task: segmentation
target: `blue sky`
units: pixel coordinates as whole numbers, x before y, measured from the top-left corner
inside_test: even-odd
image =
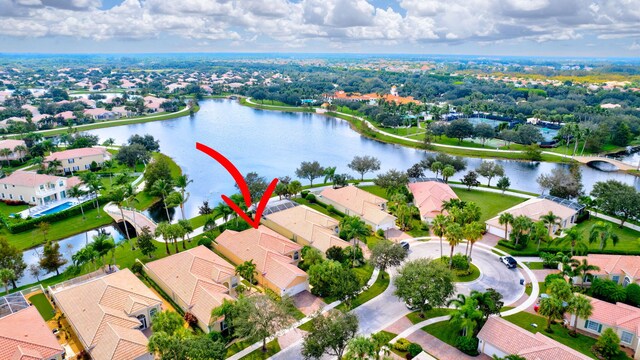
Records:
[[[0,52],[68,53],[187,52],[320,52],[450,54],[554,56],[636,57],[640,55],[640,7],[636,0],[274,0],[0,0]]]

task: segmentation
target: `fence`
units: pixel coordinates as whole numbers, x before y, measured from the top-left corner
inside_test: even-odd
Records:
[[[117,266],[111,264],[111,267],[105,266],[93,272],[71,279],[48,287],[50,292],[56,292],[68,287],[83,283],[106,276],[119,270]]]

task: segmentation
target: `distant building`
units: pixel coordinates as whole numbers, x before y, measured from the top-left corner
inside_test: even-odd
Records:
[[[198,325],[204,332],[215,331],[221,331],[226,329],[224,318],[214,319],[211,314],[212,310],[222,304],[224,300],[235,300],[230,294],[239,282],[233,266],[203,245],[145,264],[145,272],[183,311],[192,313],[198,319]]]
[[[93,147],[89,148],[82,148],[66,150],[52,153],[44,159],[45,164],[51,161],[56,160],[60,161],[62,165],[57,167],[57,171],[66,174],[90,169],[91,163],[95,162],[99,168],[104,164],[104,162],[111,159],[111,154],[103,147]]]
[[[87,116],[97,121],[104,120],[112,120],[120,118],[118,113],[101,108],[96,108],[94,109],[85,109],[83,113]]]
[[[43,205],[67,198],[67,190],[74,185],[80,183],[76,177],[68,178],[42,174],[28,171],[16,171],[5,178],[0,179],[0,200],[6,202],[13,201],[17,202],[19,201],[34,205]]]
[[[291,296],[309,289],[308,278],[307,274],[296,266],[301,258],[301,245],[297,244],[269,229],[261,225],[258,229],[252,228],[241,232],[226,230],[216,239],[217,243],[216,248],[221,254],[237,265],[247,261],[253,261],[257,269],[257,280],[261,285],[270,289],[280,296],[286,295]]]
[[[62,360],[64,357],[64,350],[45,322],[35,306],[30,306],[24,309],[0,318],[0,359],[33,360]]]
[[[0,140],[0,149],[8,149],[12,151],[11,155],[4,156],[0,156],[0,160],[18,160],[26,156],[26,152],[22,151],[15,152],[15,148],[18,146],[22,146],[26,148],[26,143],[22,140],[18,140],[8,139],[6,140]]]
[[[358,216],[368,225],[370,225],[375,232],[380,229],[385,230],[395,228],[396,217],[386,212],[387,200],[354,186],[348,186],[337,189],[327,188],[322,191],[319,196],[319,200],[327,204],[334,206],[335,209],[350,216]]]
[[[128,269],[124,269],[111,274],[78,284],[70,285],[59,290],[52,289],[51,293],[55,301],[56,306],[60,309],[74,330],[83,346],[93,360],[110,360],[114,359],[129,360],[153,360],[154,356],[147,349],[148,339],[141,331],[151,327],[153,316],[161,310],[162,300],[148,288]]]

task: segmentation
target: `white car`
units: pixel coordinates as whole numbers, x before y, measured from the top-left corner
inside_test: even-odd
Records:
[[[516,268],[517,264],[517,262],[513,257],[509,256],[502,256],[501,258],[500,256],[500,261],[507,266],[508,269]]]

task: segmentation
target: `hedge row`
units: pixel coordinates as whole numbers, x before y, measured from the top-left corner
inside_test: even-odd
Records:
[[[567,248],[549,247],[542,247],[541,245],[540,251],[532,250],[520,250],[515,247],[511,241],[501,240],[497,242],[499,246],[512,250],[508,252],[514,256],[537,256],[541,252],[547,252],[551,253],[564,252],[571,251]],[[587,253],[600,254],[623,255],[640,255],[640,250],[635,251],[631,250],[607,249],[599,250],[601,249],[589,249]]]
[[[28,218],[19,222],[12,221],[3,215],[0,215],[0,220],[5,226],[11,234],[14,234],[34,229],[39,223],[44,222],[53,223],[74,216],[81,214],[80,206],[75,206],[68,209],[55,213],[38,217]],[[89,200],[82,204],[85,211],[93,207],[87,206],[92,204],[93,200]],[[107,203],[109,199],[99,198],[99,204],[101,206]]]

